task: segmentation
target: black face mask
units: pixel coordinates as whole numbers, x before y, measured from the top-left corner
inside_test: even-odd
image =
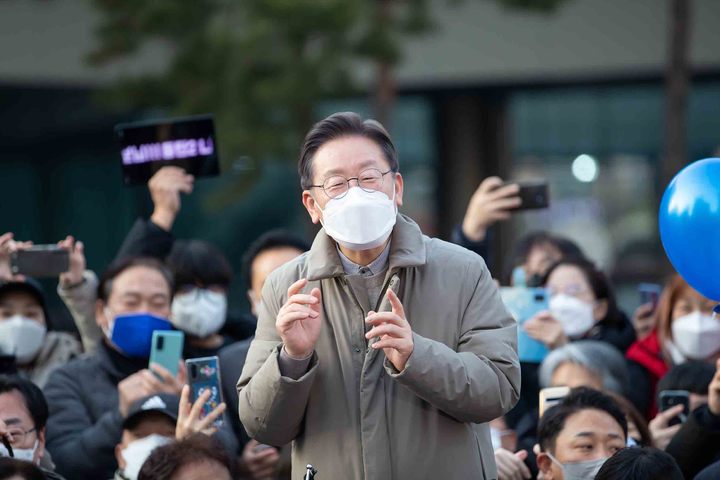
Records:
[[[17,373],[16,357],[13,355],[0,355],[0,374],[12,375]]]
[[[544,276],[539,274],[534,274],[527,278],[526,282],[526,286],[529,287],[541,287],[542,285],[543,280]]]

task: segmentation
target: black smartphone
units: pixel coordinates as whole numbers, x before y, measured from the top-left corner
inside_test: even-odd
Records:
[[[14,457],[14,454],[12,446],[10,442],[5,436],[1,436],[2,443],[6,450],[9,457],[12,458]]]
[[[519,191],[518,195],[521,200],[520,206],[513,209],[517,211],[522,210],[528,210],[548,208],[550,203],[548,182],[542,180],[537,181],[516,182],[519,187]]]
[[[669,426],[680,424],[685,422],[690,412],[689,392],[684,390],[664,390],[659,393],[660,406],[659,404],[660,411],[665,411],[678,405],[683,405],[683,411],[669,422]]]
[[[120,144],[121,152],[123,179],[126,185],[146,184],[156,171],[165,166],[179,166],[196,177],[219,175],[220,171],[214,122],[211,114],[189,117],[115,125],[115,134]]]
[[[15,252],[11,256],[11,270],[13,274],[17,274],[26,275],[32,277],[55,277],[69,270],[70,263],[68,250],[51,244],[49,245],[36,245],[29,248]]]
[[[217,356],[212,356],[185,360],[189,384],[193,403],[208,389],[211,393],[210,397],[204,404],[201,417],[205,417],[210,413],[223,401],[221,383],[219,362]],[[223,425],[223,416],[219,416],[214,422],[214,426],[219,427]]]
[[[661,285],[650,283],[641,283],[638,287],[640,297],[641,305],[652,304],[653,309],[657,306],[662,289]]]

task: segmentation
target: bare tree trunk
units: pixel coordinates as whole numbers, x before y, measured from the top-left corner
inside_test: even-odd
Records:
[[[375,105],[375,118],[388,128],[388,124],[395,100],[396,94],[396,85],[393,66],[388,61],[380,60],[376,66]],[[380,0],[378,20],[383,24],[385,29],[389,28],[392,21],[392,0]]]
[[[669,31],[668,60],[666,76],[665,149],[663,157],[663,189],[680,169],[687,164],[687,144],[686,121],[687,99],[689,87],[689,43],[691,27],[690,22],[691,16],[692,0],[669,0]]]

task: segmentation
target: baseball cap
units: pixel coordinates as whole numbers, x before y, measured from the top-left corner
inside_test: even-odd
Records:
[[[123,429],[133,429],[141,419],[149,413],[160,413],[166,416],[175,423],[177,421],[179,408],[179,398],[177,395],[165,393],[158,393],[142,398],[131,405],[125,418],[122,425]]]

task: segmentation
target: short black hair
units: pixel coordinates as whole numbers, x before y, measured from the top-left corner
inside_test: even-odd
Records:
[[[39,431],[45,428],[48,418],[48,404],[41,389],[31,381],[17,375],[0,375],[0,394],[16,391],[20,393],[23,399],[33,421],[34,427]]]
[[[45,318],[46,327],[48,331],[53,330],[53,326],[50,313],[47,307],[46,296],[43,287],[37,280],[29,277],[22,281],[10,281],[0,282],[0,299],[7,294],[22,292],[30,295],[35,299],[43,311]]]
[[[684,480],[683,474],[674,458],[666,452],[650,447],[630,447],[617,452],[605,462],[596,475],[595,480]]]
[[[306,252],[310,249],[310,245],[301,238],[287,230],[281,229],[274,229],[263,234],[251,243],[243,255],[242,260],[242,272],[243,280],[249,289],[252,285],[252,266],[255,259],[262,253],[267,250],[278,248],[295,248],[302,252]]]
[[[510,265],[510,270],[506,272],[508,283],[511,277],[513,269],[524,264],[527,260],[532,250],[537,247],[545,245],[550,245],[557,248],[563,258],[586,258],[580,247],[573,241],[565,237],[555,235],[545,231],[535,231],[527,234],[520,238],[515,245],[512,252],[512,261]]]
[[[97,294],[97,298],[107,303],[112,291],[113,280],[122,273],[127,270],[134,267],[145,267],[156,270],[163,276],[168,285],[171,297],[174,293],[175,289],[175,285],[172,273],[165,264],[156,258],[139,256],[130,256],[126,257],[122,257],[112,262],[104,272],[101,277],[98,287]]]
[[[299,159],[298,169],[302,187],[305,191],[311,188],[313,175],[313,158],[316,152],[326,143],[335,139],[351,136],[359,136],[367,138],[375,142],[382,150],[392,172],[399,172],[399,164],[397,152],[389,134],[380,122],[370,119],[363,120],[361,116],[353,112],[340,112],[329,116],[315,124],[306,135]]]
[[[173,272],[175,283],[178,287],[190,285],[199,285],[205,287],[212,285],[219,285],[228,289],[233,277],[233,269],[224,254],[214,245],[208,241],[196,239],[176,240],[166,260],[167,265]]]
[[[183,466],[196,463],[209,461],[218,463],[228,469],[231,478],[235,478],[235,470],[234,463],[223,447],[218,442],[215,438],[198,433],[177,442],[156,448],[146,460],[139,473],[138,480],[168,480]]]
[[[4,457],[0,457],[0,480],[6,480],[18,478],[18,477],[24,480],[45,480],[45,476],[41,469],[30,462],[19,460],[14,458]]]
[[[689,361],[672,367],[659,381],[657,385],[657,394],[664,390],[685,390],[691,393],[702,395],[707,395],[709,386],[715,374],[715,369],[713,365],[702,361]]]
[[[572,415],[581,411],[592,409],[602,411],[610,415],[621,427],[625,438],[627,438],[627,422],[624,414],[619,406],[611,397],[599,391],[585,387],[580,387],[572,390],[563,400],[546,411],[540,420],[538,428],[538,443],[543,451],[554,452],[556,439],[565,426],[566,420]]]

